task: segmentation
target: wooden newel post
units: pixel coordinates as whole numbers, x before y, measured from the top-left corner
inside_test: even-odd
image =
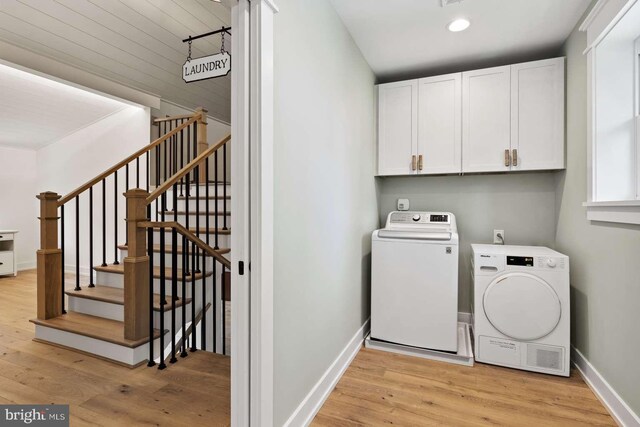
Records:
[[[201,113],[201,117],[197,123],[197,132],[198,136],[197,147],[198,155],[205,151],[208,147],[207,130],[207,116],[208,110],[201,107],[196,109],[197,112]],[[206,162],[203,161],[199,166],[199,182],[204,183],[206,179]]]
[[[124,260],[124,305],[125,339],[138,340],[149,336],[149,325],[150,318],[149,294],[151,285],[149,275],[149,259],[146,246],[146,229],[137,226],[139,222],[148,220],[146,198],[150,195],[147,191],[140,189],[131,189],[124,194],[127,200],[128,246],[127,256]]]
[[[40,248],[37,252],[37,315],[38,319],[44,320],[60,316],[62,312],[62,252],[58,244],[58,200],[62,197],[55,192],[44,192],[36,196],[40,201]]]

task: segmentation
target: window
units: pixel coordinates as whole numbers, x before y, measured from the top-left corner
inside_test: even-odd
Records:
[[[589,135],[588,158],[589,180],[586,206],[588,220],[640,224],[640,2],[630,0],[616,11],[611,0],[599,0],[581,27],[587,33],[588,47],[587,52],[590,71],[589,94]]]

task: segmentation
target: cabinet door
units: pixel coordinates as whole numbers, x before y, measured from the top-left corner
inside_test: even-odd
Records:
[[[553,59],[519,64],[511,66],[511,115],[512,119],[511,126],[512,170],[560,169],[565,167],[564,162],[564,58]]]
[[[463,129],[462,154],[463,172],[481,172],[504,171],[510,170],[510,162],[505,161],[505,150],[508,155],[510,148],[510,66],[506,66],[462,73],[463,87]]]
[[[462,112],[461,108],[462,98],[462,73],[448,75],[419,79],[418,84],[419,89],[418,126],[418,155],[422,157],[422,169],[417,173],[428,174],[461,173],[461,128]]]
[[[417,150],[417,117],[418,107],[417,80],[378,85],[378,175],[402,175],[415,174],[417,168],[414,169],[413,160]]]

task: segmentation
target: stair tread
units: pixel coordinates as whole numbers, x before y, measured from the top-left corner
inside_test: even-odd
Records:
[[[119,265],[96,266],[94,270],[102,272],[106,272],[118,274],[124,274],[124,264],[117,264]],[[190,282],[194,280],[199,280],[203,277],[202,273],[197,273],[186,276],[186,281]],[[167,267],[169,268],[165,268],[165,278],[171,281],[173,268]],[[160,267],[156,266],[154,268],[154,278],[160,278]],[[182,269],[177,269],[177,278],[179,282],[182,282]],[[210,276],[214,273],[207,271],[206,277]]]
[[[194,199],[201,200],[221,200],[225,199],[225,198],[230,201],[231,197],[230,195],[224,196],[217,196],[211,195],[208,197],[202,195],[201,194],[199,198],[194,195],[190,195],[189,198],[191,200],[196,200]],[[180,200],[186,200],[186,196],[178,196],[177,199]]]
[[[70,290],[65,292],[67,295],[75,297],[105,302],[120,305],[124,305],[124,289],[100,285],[97,285],[93,288],[83,287],[81,291],[76,291]],[[154,311],[160,311],[160,294],[154,294]],[[170,311],[172,306],[169,298],[167,298],[168,303],[164,307],[164,311]],[[183,302],[182,298],[178,298],[176,301],[176,307],[182,306]],[[191,302],[191,298],[186,298],[184,303],[188,304]]]
[[[170,217],[176,214],[179,215],[185,215],[188,213],[185,211],[176,211],[178,212],[170,211],[165,211],[164,214]],[[223,215],[230,216],[231,215],[230,211],[222,212],[220,212],[210,211],[208,215],[211,216],[219,215]],[[202,215],[206,215],[206,211],[204,210],[200,210],[200,212],[190,210],[189,213],[190,216]],[[159,215],[163,213],[162,211],[158,211]]]
[[[70,311],[70,312],[54,318],[45,320],[35,319],[29,321],[35,324],[77,334],[131,348],[135,348],[150,342],[148,337],[137,340],[129,340],[124,338],[124,322],[98,317]],[[154,339],[160,337],[160,330],[154,328]]]
[[[220,248],[216,251],[221,254],[226,254],[231,252],[231,248]],[[171,253],[171,241],[167,242],[166,247],[167,253]],[[183,253],[182,246],[178,245],[177,247],[177,251],[178,255]],[[128,250],[128,246],[126,245],[120,245],[117,247],[121,250]],[[154,245],[154,252],[161,252],[160,247],[160,245]]]
[[[203,234],[213,234],[217,233],[215,228],[204,229],[206,228],[201,228],[197,229],[193,227],[188,228],[192,233]],[[231,230],[232,229],[228,228],[226,230],[222,228],[218,228],[217,231],[219,235],[229,235],[231,234]],[[165,228],[167,232],[171,232],[170,228]],[[154,230],[159,230],[159,227],[154,227]]]

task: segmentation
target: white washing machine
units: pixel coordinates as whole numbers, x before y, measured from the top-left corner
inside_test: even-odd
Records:
[[[458,234],[454,215],[447,212],[391,212],[388,216],[385,228],[374,232],[372,238],[371,339],[427,349],[456,352],[458,347],[457,311],[458,293]]]
[[[473,298],[473,322],[474,350],[476,361],[549,374],[569,376],[570,354],[570,302],[569,257],[545,247],[486,245],[473,244],[472,249],[472,270],[474,287]]]

